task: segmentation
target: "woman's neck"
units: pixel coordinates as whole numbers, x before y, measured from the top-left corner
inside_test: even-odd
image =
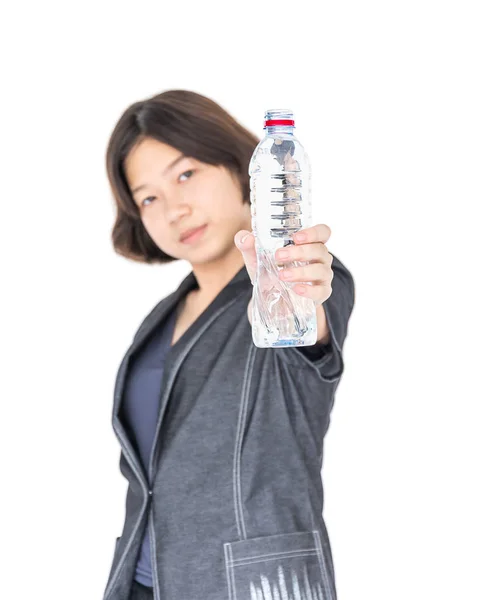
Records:
[[[198,289],[194,290],[194,296],[197,301],[209,304],[234,277],[245,264],[241,253],[234,244],[234,247],[228,256],[223,258],[219,261],[210,262],[197,265],[192,265],[193,271],[198,283]]]

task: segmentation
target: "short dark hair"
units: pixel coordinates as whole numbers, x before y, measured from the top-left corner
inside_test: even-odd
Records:
[[[148,99],[134,103],[122,114],[109,139],[106,154],[107,175],[117,210],[111,236],[115,252],[132,260],[149,263],[166,263],[177,259],[161,251],[149,235],[141,220],[139,208],[132,197],[124,172],[124,161],[133,147],[145,138],[152,138],[174,147],[186,155],[208,164],[225,166],[239,181],[243,196],[243,202],[250,202],[250,196],[248,166],[259,139],[245,128],[216,102],[200,94],[186,90],[169,90]]]

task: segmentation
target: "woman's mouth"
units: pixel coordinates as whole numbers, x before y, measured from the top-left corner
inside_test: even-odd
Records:
[[[183,243],[188,244],[192,244],[199,240],[202,235],[207,227],[207,224],[193,230],[185,237],[180,240]]]

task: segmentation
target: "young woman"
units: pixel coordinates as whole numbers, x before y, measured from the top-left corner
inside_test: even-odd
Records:
[[[112,236],[115,251],[132,260],[156,264],[185,259],[193,268],[174,292],[159,302],[141,324],[118,370],[113,409],[113,427],[121,446],[120,469],[129,482],[123,531],[117,542],[103,600],[327,600],[336,598],[333,563],[327,531],[322,516],[323,500],[321,470],[324,436],[328,427],[336,388],[343,371],[342,348],[354,302],[354,284],[349,270],[325,247],[331,230],[321,223],[302,231],[304,239],[296,238],[282,264],[297,260],[311,261],[308,266],[290,269],[290,282],[313,282],[302,292],[315,300],[319,329],[317,345],[300,348],[257,348],[252,341],[249,309],[256,269],[254,237],[251,233],[248,164],[259,140],[210,99],[191,91],[173,90],[131,105],[122,115],[111,136],[107,151],[107,172],[117,210]]]

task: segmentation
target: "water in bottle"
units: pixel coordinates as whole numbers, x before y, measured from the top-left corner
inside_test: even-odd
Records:
[[[265,135],[256,148],[249,164],[252,224],[257,256],[257,271],[252,300],[252,333],[254,344],[259,347],[281,347],[314,345],[317,340],[316,306],[313,300],[296,294],[292,287],[296,282],[290,283],[279,279],[278,274],[283,267],[275,260],[275,252],[280,248],[295,244],[291,236],[299,230],[312,226],[311,183],[311,171],[309,159],[302,145],[294,135],[294,116],[291,110],[273,109],[266,112],[264,125]],[[294,261],[285,266],[304,265],[309,263]]]

